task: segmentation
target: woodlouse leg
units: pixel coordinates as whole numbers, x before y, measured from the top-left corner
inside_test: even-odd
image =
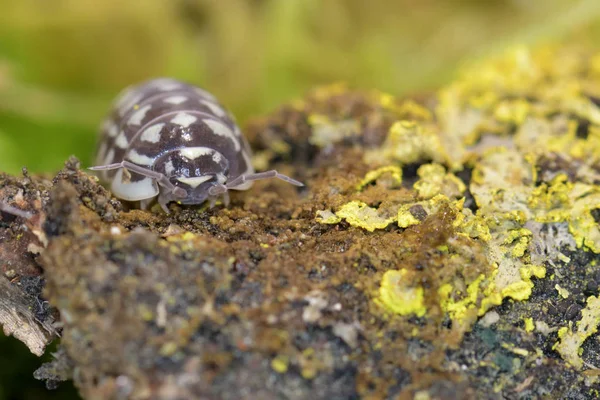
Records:
[[[226,208],[227,207],[228,207],[230,203],[230,199],[229,194],[230,193],[227,192],[223,193],[223,202]]]
[[[147,210],[149,206],[154,199],[155,198],[148,198],[150,199],[146,199],[140,200],[140,209],[145,210]]]
[[[158,200],[158,202],[161,207],[166,214],[170,214],[170,212],[167,206],[169,200],[165,200],[164,198],[159,197]]]
[[[123,162],[99,166],[89,167],[90,170],[110,170],[122,168],[126,169],[144,176],[152,178],[158,180],[166,180],[168,183],[168,179],[162,174],[143,167],[139,166],[128,161],[121,161]]]
[[[89,167],[88,169],[93,170],[111,170],[121,168],[123,167],[122,163],[116,163],[112,164],[108,164],[106,165]]]
[[[136,173],[156,180],[158,184],[166,188],[174,193],[179,197],[183,198],[187,197],[187,193],[184,189],[174,186],[164,174],[148,169],[132,163],[125,160],[119,163],[118,163],[101,166],[90,167],[89,170],[110,170],[114,169],[123,168]]]
[[[277,178],[296,186],[302,187],[304,184],[285,175],[279,173],[275,170],[271,170],[263,172],[239,176],[230,182],[225,186],[229,189],[234,188],[246,182],[251,181],[273,178]]]

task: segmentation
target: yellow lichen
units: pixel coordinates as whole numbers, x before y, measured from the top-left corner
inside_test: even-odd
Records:
[[[519,125],[523,124],[529,113],[531,108],[530,103],[523,99],[516,99],[512,100],[503,100],[498,103],[494,111],[494,116],[497,121]]]
[[[431,111],[421,105],[410,99],[400,102],[397,101],[395,96],[387,93],[375,92],[375,96],[379,103],[384,109],[392,111],[395,114],[401,119],[408,119],[409,116],[416,120],[423,121],[427,121],[431,120],[433,116]]]
[[[532,233],[530,230],[523,228],[515,229],[509,231],[504,240],[503,245],[512,245],[512,249],[511,254],[514,257],[522,257],[525,253],[528,248]]]
[[[428,391],[424,390],[420,391],[417,391],[414,396],[413,400],[431,400],[431,397]]]
[[[569,222],[569,230],[573,236],[578,247],[584,246],[596,253],[600,253],[600,230],[592,214],[593,210],[600,208],[600,189],[596,186],[578,182],[571,184],[565,174],[559,174],[548,184],[543,184],[531,192],[528,201],[535,220],[539,222]]]
[[[463,182],[452,173],[447,173],[444,167],[439,164],[431,163],[433,164],[425,164],[419,167],[417,171],[417,174],[420,178],[413,186],[421,199],[428,199],[440,194],[442,194],[450,198],[457,198],[461,197],[466,188]]]
[[[166,238],[167,241],[170,242],[189,241],[194,239],[197,238],[197,235],[193,233],[188,231],[181,234],[175,235],[171,235]]]
[[[393,206],[384,201],[385,208],[373,208],[357,201],[349,202],[334,213],[320,214],[320,223],[337,223],[341,219],[369,231],[386,228],[395,220],[402,229],[420,224],[428,217],[448,208],[454,211],[453,228],[465,247],[482,249],[489,267],[488,272],[474,277],[458,279],[450,277],[436,288],[440,306],[455,321],[467,324],[474,314],[481,315],[507,298],[522,301],[529,298],[536,278],[544,279],[546,271],[544,264],[549,257],[542,249],[546,233],[540,229],[540,224],[555,224],[558,228],[550,233],[557,244],[574,243],[581,248],[600,254],[600,231],[595,210],[600,209],[600,190],[597,168],[600,163],[600,109],[592,97],[599,97],[600,89],[592,80],[600,77],[600,55],[587,60],[550,47],[534,51],[519,46],[503,56],[467,69],[462,77],[438,92],[435,114],[429,119],[430,111],[415,103],[403,103],[386,94],[379,94],[376,100],[384,109],[393,111],[398,117],[381,148],[367,152],[366,160],[376,166],[386,163],[392,165],[369,173],[356,189],[360,190],[383,175],[410,163],[419,163],[418,180],[413,184],[414,200]],[[464,208],[467,187],[452,173],[465,168],[473,169],[468,189],[475,201],[477,208]],[[450,243],[456,236],[436,247],[446,260],[456,259],[458,250]],[[569,258],[556,250],[555,260],[568,264]],[[532,332],[534,324],[531,318],[525,320],[525,329]],[[562,296],[565,289],[557,286]],[[417,290],[412,285],[406,290]]]
[[[561,216],[557,218],[548,217],[549,214],[559,212],[566,207],[569,207],[570,203],[569,194],[574,186],[568,181],[568,177],[564,174],[559,174],[549,183],[543,183],[538,187],[533,189],[528,200],[528,205],[532,211],[536,214],[538,222],[556,222],[562,220]]]
[[[516,300],[522,301],[528,299],[531,294],[531,290],[533,287],[533,283],[529,281],[518,281],[510,284],[506,286],[502,289],[501,293],[503,297],[510,297]]]
[[[567,289],[563,288],[558,284],[557,285],[556,283],[555,288],[560,296],[565,299],[568,298],[570,293],[569,292]]]
[[[577,77],[586,75],[579,70],[588,67],[583,59],[572,56],[576,52],[549,47],[532,51],[525,47],[517,47],[503,56],[466,68],[461,78],[439,91],[439,103],[435,113],[444,134],[440,139],[444,143],[454,142],[452,156],[463,162],[467,156],[466,146],[476,143],[484,133],[502,135],[516,127],[517,131],[514,142],[523,153],[534,152],[538,154],[556,152],[584,160],[589,164],[600,158],[599,132],[600,110],[590,97],[588,91],[597,92],[597,88],[590,81]],[[576,133],[581,120],[591,121],[587,137],[579,137]],[[560,123],[554,122],[547,116],[561,113]],[[589,67],[593,68],[595,57],[588,59]]]
[[[310,95],[317,100],[322,101],[329,99],[330,97],[340,95],[348,91],[348,87],[347,83],[343,82],[334,82],[329,84],[318,86],[310,91]]]
[[[535,179],[535,167],[521,153],[501,147],[491,149],[485,152],[480,161],[476,165],[473,171],[470,189],[475,199],[480,211],[483,215],[490,215],[496,212],[507,212],[520,211],[528,213],[527,201],[533,188],[533,183]]]
[[[471,318],[477,317],[477,303],[480,292],[480,286],[485,278],[485,275],[481,274],[468,285],[465,297],[457,301],[452,296],[454,289],[451,284],[444,284],[438,289],[438,293],[441,308],[450,315],[451,319],[463,323]]]
[[[381,304],[390,311],[403,316],[413,314],[420,317],[426,314],[426,308],[424,302],[424,288],[411,282],[410,273],[405,269],[399,270],[390,270],[385,273],[381,282],[379,294],[379,299]]]
[[[311,114],[308,118],[308,122],[312,129],[312,134],[309,139],[309,142],[314,145],[320,147],[324,147],[350,137],[355,137],[359,135],[361,129],[360,122],[355,119],[351,119],[335,121],[324,115],[318,114]]]
[[[587,338],[597,332],[600,321],[600,297],[591,296],[587,298],[586,306],[582,311],[582,319],[577,322],[575,331],[570,322],[568,327],[561,327],[558,332],[559,341],[552,347],[560,353],[564,360],[579,370],[584,366],[584,362],[581,357],[580,350],[581,346]]]
[[[539,279],[545,278],[546,276],[546,269],[544,266],[536,265],[528,265],[526,267],[522,268],[521,268],[520,272],[522,279],[526,280],[535,277]]]
[[[527,212],[519,210],[500,213],[484,218],[472,214],[471,210],[464,210],[464,199],[453,201],[443,195],[437,195],[430,199],[401,205],[398,209],[397,221],[399,226],[404,228],[421,223],[423,216],[436,214],[444,205],[456,211],[453,225],[459,234],[467,236],[471,240],[480,240],[494,272],[488,276],[480,275],[476,279],[465,282],[466,292],[462,295],[459,290],[449,283],[442,284],[438,289],[439,305],[457,323],[464,325],[472,323],[477,316],[481,316],[492,307],[498,305],[507,297],[521,301],[529,298],[533,286],[532,277],[543,278],[545,274],[545,267],[529,264],[528,249],[532,234],[530,230],[524,228]],[[421,287],[406,287],[397,283],[407,272],[400,270],[405,272],[388,271],[381,282],[380,291],[380,302],[389,310],[402,315],[419,312],[424,314],[425,310],[420,302],[424,293]],[[352,225],[371,231],[387,227],[395,219],[382,217],[379,211],[355,200],[343,206],[336,212],[335,217],[344,218]],[[452,252],[447,246],[440,250],[451,256]],[[323,220],[337,220],[331,215],[323,215]]]
[[[287,356],[283,355],[279,355],[272,359],[271,364],[271,368],[275,371],[280,374],[283,374],[287,372],[289,362],[289,358]]]
[[[382,216],[377,209],[373,208],[362,202],[358,201],[351,201],[340,208],[336,213],[337,216],[346,220],[350,225],[362,228],[368,231],[372,232],[376,229],[382,229],[386,227],[397,220],[397,215],[386,216]]]
[[[398,215],[398,225],[403,228],[410,227],[408,226],[416,225],[420,223],[420,220],[413,215],[410,211],[410,207],[409,206],[405,206],[399,210]]]
[[[524,327],[526,332],[533,332],[533,331],[535,328],[533,318],[529,317],[528,318],[524,318]]]
[[[600,253],[600,230],[592,214],[592,211],[600,208],[600,187],[577,183],[573,187],[571,194],[572,204],[569,225],[569,229],[574,237],[578,247],[584,246],[596,253]]]
[[[506,349],[517,355],[525,357],[529,355],[529,351],[525,349],[516,347],[515,348],[514,344],[508,343],[501,343],[501,346]]]
[[[319,210],[315,213],[317,214],[316,218],[315,218],[317,222],[325,224],[336,224],[340,222],[341,222],[342,218],[336,215],[332,212],[329,210]]]
[[[490,229],[486,223],[485,219],[480,216],[475,216],[470,209],[463,209],[457,220],[458,223],[457,226],[459,230],[459,234],[461,234],[474,239],[479,239],[485,242],[489,241],[491,238]]]
[[[143,304],[138,305],[138,311],[142,319],[146,321],[150,321],[154,320],[154,313],[152,309],[146,304],[142,303]]]
[[[367,154],[367,161],[376,163],[382,160],[390,161],[405,164],[414,163],[419,161],[432,160],[436,162],[443,162],[448,160],[446,150],[440,141],[437,133],[430,128],[429,125],[422,125],[414,121],[402,120],[393,124],[386,139],[381,148]]]
[[[404,228],[421,223],[423,216],[436,214],[444,205],[456,211],[456,218],[453,224],[458,233],[466,236],[473,240],[481,240],[485,251],[494,269],[494,273],[487,277],[483,275],[466,282],[466,293],[462,294],[449,283],[443,284],[438,290],[440,306],[456,323],[465,324],[472,322],[474,317],[482,315],[492,307],[500,304],[504,298],[509,297],[521,301],[529,298],[533,286],[532,277],[543,278],[545,274],[545,267],[529,264],[527,252],[532,233],[522,225],[527,221],[525,212],[519,210],[497,214],[493,217],[482,218],[474,215],[470,210],[464,210],[464,199],[453,201],[443,195],[437,195],[428,200],[409,203],[399,206],[397,220],[400,227]],[[343,206],[334,216],[346,219],[351,224],[370,231],[387,227],[394,219],[391,217],[385,218],[380,215],[379,211],[355,200]],[[423,294],[423,288],[405,288],[396,284],[392,292],[389,280],[397,272],[389,272],[382,281],[380,289],[380,300],[390,310],[404,315],[418,303],[414,303],[409,307],[397,300],[403,296],[412,296],[416,293]],[[446,245],[441,251],[451,254],[450,249]],[[403,288],[409,291],[402,295]],[[335,220],[332,216],[328,216],[330,220]]]
[[[440,194],[430,199],[422,201],[406,204],[399,207],[397,218],[399,227],[406,228],[412,225],[420,224],[421,220],[414,215],[416,206],[418,206],[420,211],[424,211],[426,215],[432,215],[439,211],[443,205],[448,205],[453,209],[459,211],[463,209],[464,199],[452,201],[445,196]]]
[[[588,134],[587,138],[581,138],[577,136],[577,132],[580,122],[575,120],[565,120],[563,125],[553,124],[542,116],[535,118],[529,118],[517,133],[515,137],[515,142],[519,148],[527,151],[531,151],[537,154],[560,153],[570,157],[582,160],[597,160],[600,156],[600,150],[598,146],[600,139],[599,131],[598,127],[593,125],[588,128]]]
[[[367,173],[362,181],[357,185],[356,189],[361,191],[364,187],[380,178],[383,174],[389,174],[393,180],[395,186],[399,186],[402,182],[402,170],[399,166],[391,165],[376,169]]]
[[[314,348],[309,347],[303,350],[298,360],[300,368],[300,372],[303,378],[308,380],[313,379],[316,377],[320,369],[323,368],[323,362],[318,358],[319,354],[315,352]]]
[[[159,354],[160,354],[165,357],[169,357],[176,353],[179,348],[178,344],[172,341],[167,341],[169,342],[164,343],[159,350]]]
[[[304,379],[310,380],[315,378],[318,372],[318,370],[312,366],[307,365],[301,369],[301,374]]]
[[[536,276],[546,272],[529,265],[529,257],[525,253],[531,236],[530,231],[522,227],[526,221],[522,212],[515,211],[506,213],[498,213],[485,219],[490,231],[491,238],[484,246],[487,257],[497,268],[494,280],[496,289],[503,297],[510,297],[516,300],[523,300],[529,297],[532,287],[531,276]]]

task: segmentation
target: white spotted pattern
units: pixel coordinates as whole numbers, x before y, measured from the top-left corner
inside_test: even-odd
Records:
[[[175,170],[172,160],[169,160],[169,161],[165,163],[165,172],[167,176],[171,176],[172,174]]]
[[[147,112],[153,107],[149,104],[140,108],[132,114],[127,123],[129,125],[140,125]]]
[[[202,89],[198,88],[194,88],[194,91],[199,95],[204,98],[214,101],[216,101],[216,98],[210,93]]]
[[[176,115],[170,122],[181,126],[186,128],[197,121],[197,119],[195,116],[188,114],[184,112],[181,112],[176,114]]]
[[[180,155],[189,159],[192,160],[202,156],[214,154],[215,150],[207,147],[189,147],[187,148],[183,148],[179,150]]]
[[[184,96],[172,96],[162,100],[166,103],[177,105],[182,103],[188,100],[188,97]]]
[[[113,123],[110,128],[108,132],[108,135],[111,137],[115,137],[117,136],[119,131],[117,125]]]
[[[118,127],[112,120],[113,119],[107,119],[103,125],[103,129],[106,133],[108,136],[113,138],[117,136],[119,132]]]
[[[140,154],[134,149],[133,149],[131,150],[130,150],[126,157],[128,160],[136,164],[140,165],[149,166],[153,164],[155,160],[154,158],[150,157]]]
[[[238,140],[234,135],[232,131],[224,124],[218,121],[210,119],[204,119],[202,122],[209,126],[213,133],[217,135],[229,138],[233,141],[236,151],[240,151],[240,144]]]
[[[119,95],[111,113],[101,128],[102,135],[96,159],[98,164],[119,167],[100,171],[100,177],[106,182],[112,177],[110,184],[114,195],[125,200],[140,201],[143,209],[163,190],[167,196],[170,189],[158,184],[157,178],[161,172],[170,180],[191,190],[187,203],[192,203],[210,196],[207,187],[215,182],[225,184],[229,181],[255,173],[250,159],[251,150],[233,115],[224,108],[213,95],[203,89],[194,87],[170,78],[160,78],[127,88]],[[139,174],[122,167],[125,160],[149,171]],[[253,185],[252,180],[229,189],[246,190]],[[205,164],[216,170],[208,176]],[[193,169],[195,176],[188,176]],[[223,154],[232,155],[230,160]],[[190,147],[199,144],[203,146]]]
[[[162,91],[170,91],[178,88],[181,87],[181,83],[172,79],[159,79],[154,81],[153,82],[153,86]]]
[[[131,107],[142,99],[143,95],[144,94],[140,93],[134,95],[135,91],[131,93],[126,95],[126,97],[122,102],[118,103],[122,105],[118,106],[117,105],[119,116],[121,116],[122,117]]]
[[[160,141],[161,135],[160,133],[165,124],[164,123],[160,123],[151,126],[144,130],[142,134],[141,135],[141,140],[147,142],[153,143],[157,143]]]
[[[209,101],[204,100],[200,100],[201,103],[205,106],[210,109],[212,113],[218,117],[222,118],[226,116],[226,114],[224,110],[219,106]]]
[[[130,86],[121,91],[121,92],[118,96],[116,101],[115,106],[118,109],[123,109],[126,104],[135,96],[136,92],[132,86]]]
[[[193,188],[195,188],[201,184],[213,178],[211,174],[206,176],[194,177],[183,177],[177,178],[177,180],[188,185]]]
[[[117,138],[116,137],[115,144],[116,146],[122,149],[126,149],[128,145],[128,142],[124,132],[122,130],[121,132]]]

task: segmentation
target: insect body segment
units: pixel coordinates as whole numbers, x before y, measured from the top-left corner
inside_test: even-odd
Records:
[[[274,171],[255,173],[250,160],[251,151],[247,141],[229,113],[206,91],[172,79],[163,78],[150,81],[124,91],[117,100],[112,113],[103,124],[96,159],[97,166],[90,169],[100,171],[101,178],[111,184],[111,189],[117,197],[131,201],[141,201],[144,208],[156,197],[164,210],[168,212],[167,205],[170,201],[177,201],[183,204],[199,204],[208,199],[213,204],[220,196],[228,203],[228,189],[245,190],[250,188],[253,180],[276,177],[298,186],[304,186],[299,182]]]

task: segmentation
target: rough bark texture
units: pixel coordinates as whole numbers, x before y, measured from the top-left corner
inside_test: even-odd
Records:
[[[596,328],[600,319],[598,299],[600,233],[597,222],[600,205],[600,108],[600,74],[596,55],[574,49],[519,50],[482,65],[437,93],[417,99],[397,99],[383,93],[356,93],[337,86],[316,90],[305,98],[251,124],[247,129],[258,169],[275,168],[308,184],[302,190],[275,180],[258,182],[250,191],[233,194],[231,207],[184,207],[172,203],[170,214],[140,211],[115,199],[72,160],[51,182],[38,178],[1,177],[3,203],[35,214],[29,221],[3,213],[1,252],[13,253],[10,292],[23,291],[24,277],[35,276],[51,309],[22,319],[52,325],[61,335],[61,349],[55,362],[39,369],[35,376],[52,382],[72,378],[84,398],[337,399],[362,398],[472,399],[533,398],[597,398],[597,368],[600,356]],[[41,244],[17,248],[30,231]]]

